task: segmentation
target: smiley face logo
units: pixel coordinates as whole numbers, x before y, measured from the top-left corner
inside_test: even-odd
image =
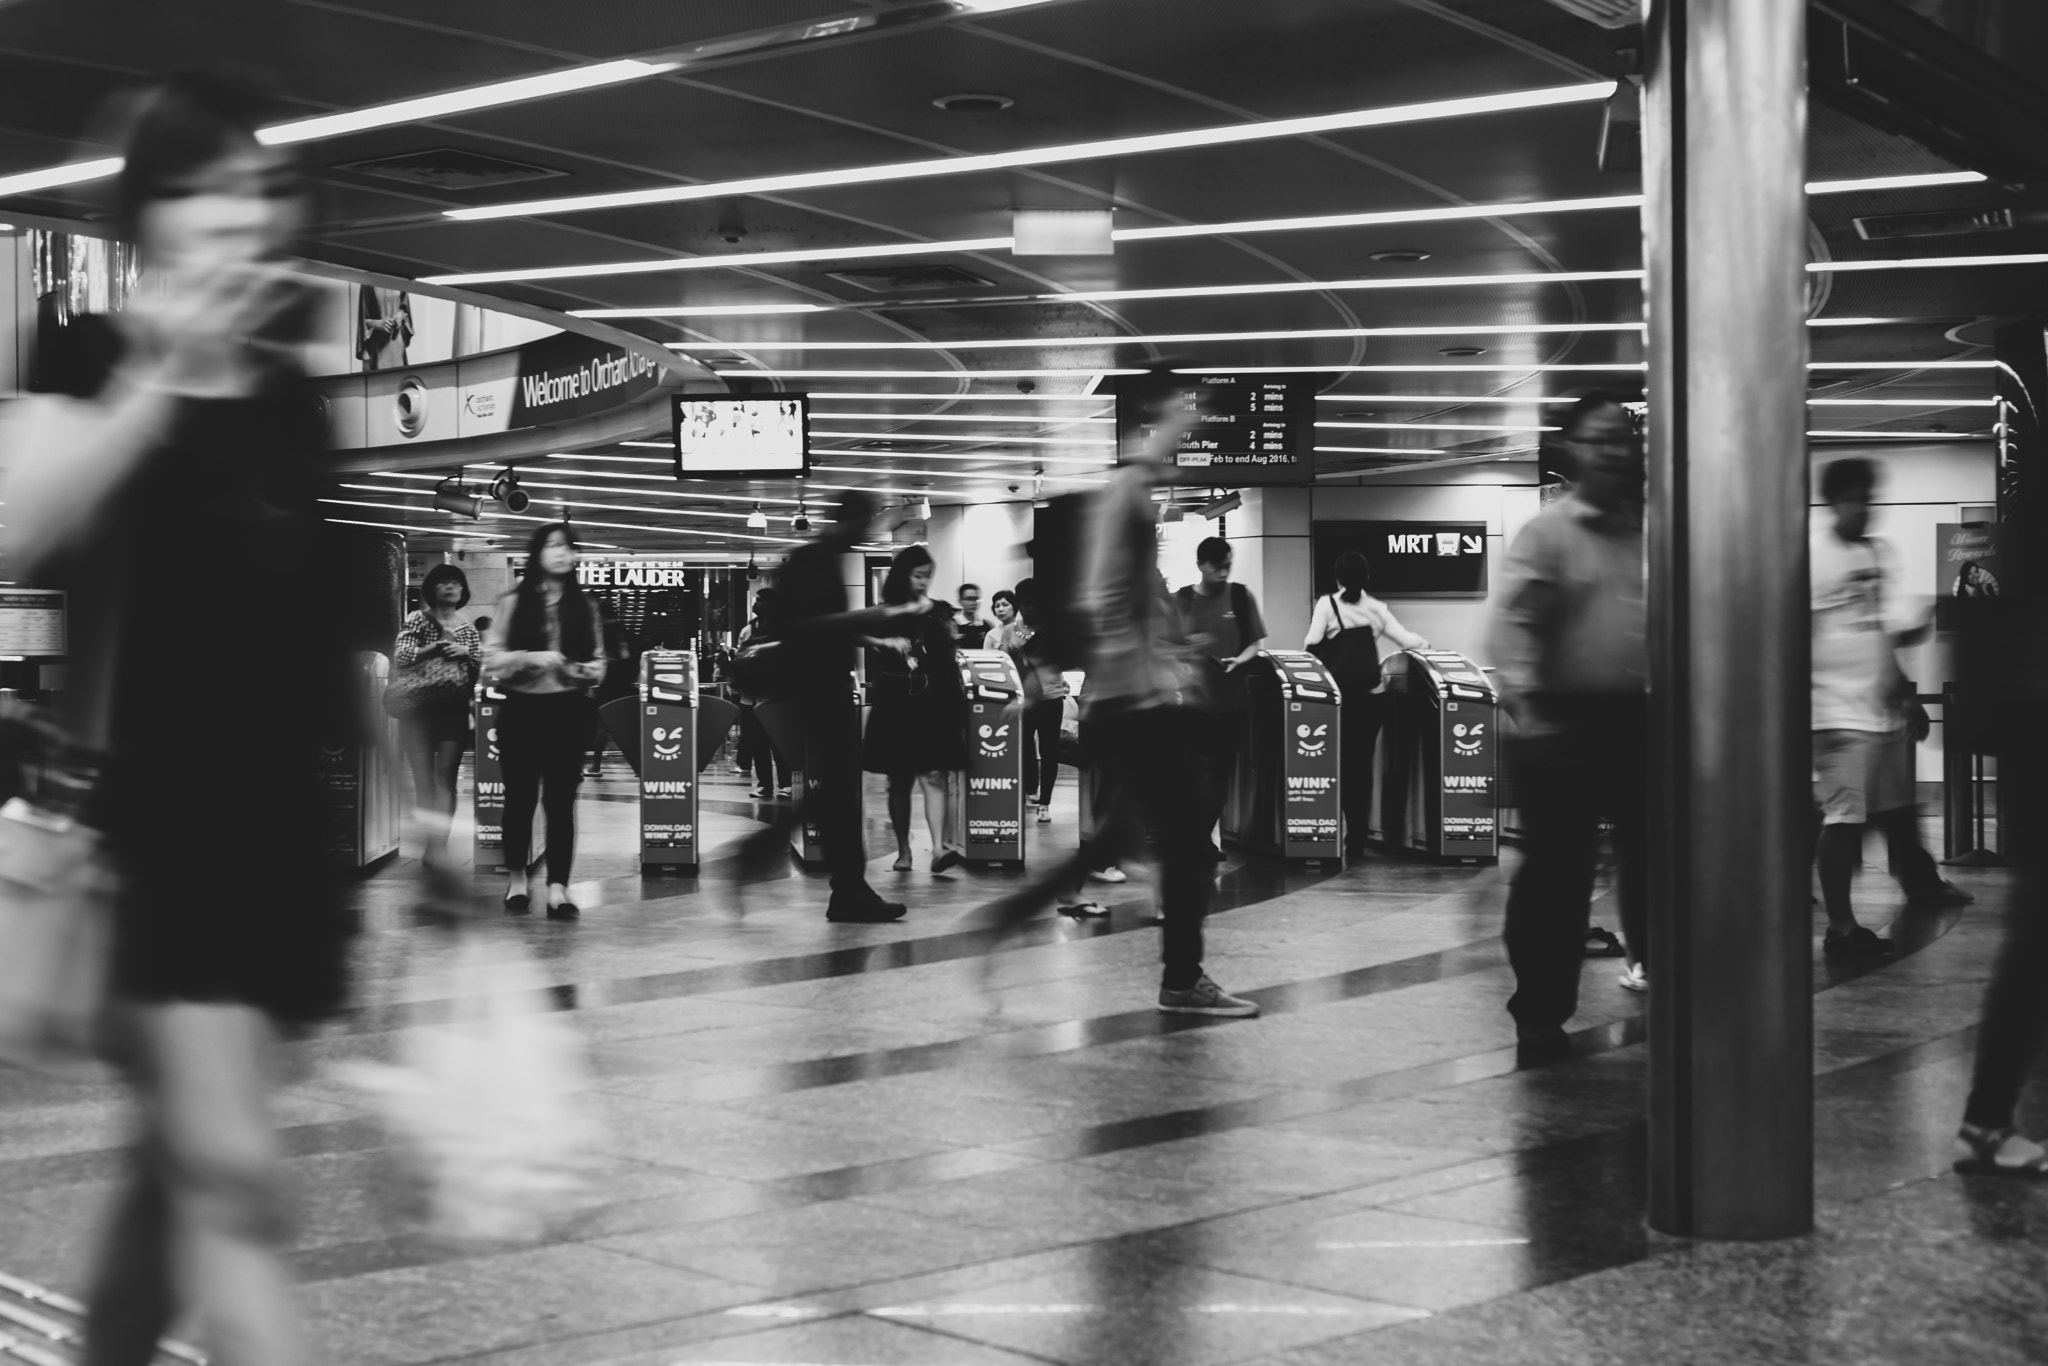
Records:
[[[1483,747],[1484,741],[1485,723],[1474,723],[1469,725],[1461,723],[1453,727],[1454,747],[1457,753],[1468,756],[1477,755]]]
[[[1320,757],[1327,750],[1329,742],[1327,737],[1329,728],[1327,723],[1312,726],[1304,722],[1296,726],[1297,750],[1301,757]]]
[[[1006,754],[1010,729],[1008,724],[996,725],[984,722],[978,729],[978,741],[980,753],[985,757],[998,758]]]
[[[657,758],[665,760],[673,760],[680,757],[683,737],[683,731],[681,727],[666,728],[657,726],[651,732],[654,753]]]

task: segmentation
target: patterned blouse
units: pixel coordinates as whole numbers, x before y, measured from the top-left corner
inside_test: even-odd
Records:
[[[481,667],[484,648],[483,637],[473,624],[465,620],[451,630],[440,625],[429,612],[422,609],[408,615],[397,637],[392,666],[400,669],[410,667],[418,661],[419,652],[427,646],[444,639],[451,641],[465,656],[473,672]]]

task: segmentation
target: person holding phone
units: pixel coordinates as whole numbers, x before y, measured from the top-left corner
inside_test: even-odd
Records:
[[[460,615],[471,596],[466,576],[456,566],[441,564],[428,571],[421,588],[422,607],[407,617],[394,644],[393,669],[397,675],[412,671],[432,672],[435,686],[399,719],[401,744],[413,775],[417,818],[426,832],[423,861],[432,865],[443,856],[456,804],[458,771],[470,735],[472,694],[485,649],[481,633]]]

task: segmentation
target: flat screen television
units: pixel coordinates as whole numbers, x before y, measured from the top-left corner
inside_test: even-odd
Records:
[[[673,395],[671,413],[677,478],[750,479],[802,477],[808,470],[808,397],[784,394],[756,397]]]

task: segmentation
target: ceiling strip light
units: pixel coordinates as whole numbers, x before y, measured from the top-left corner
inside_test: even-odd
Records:
[[[1642,331],[1646,325],[1634,322],[1593,322],[1304,329],[1233,332],[899,341],[830,341],[774,340],[675,342],[667,344],[676,351],[785,350],[838,351],[942,351],[1189,344],[1193,343],[1342,339],[1392,337],[1582,333]]]
[[[1447,454],[1444,450],[1407,447],[1399,448],[1318,445],[1314,449],[1320,453],[1348,453],[1422,456]]]
[[[0,196],[13,196],[103,179],[117,174],[123,165],[122,158],[114,157],[65,164],[0,177]]]
[[[1809,430],[1806,435],[1812,438],[1894,439],[1934,440],[1989,440],[1989,433],[1880,430]]]
[[[965,453],[934,453],[919,451],[897,450],[880,451],[858,447],[814,448],[810,454],[835,458],[859,456],[893,460],[910,460],[963,463],[996,463],[1005,457],[991,452]],[[1032,454],[1010,458],[1027,459],[1036,464],[1078,465],[1098,468],[1113,462],[1110,455],[1091,457],[1055,456]]]
[[[1012,240],[1009,236],[932,242],[890,243],[861,246],[744,253],[724,253],[691,257],[646,259],[635,261],[452,274],[420,277],[422,284],[464,285],[641,274],[711,269],[741,269],[769,265],[958,253],[1009,249]]]
[[[2048,252],[1997,255],[1915,258],[1892,258],[1873,260],[1835,261],[1809,263],[1808,271],[1836,273],[1861,271],[2048,264]]]
[[[1103,375],[1135,375],[1147,373],[1141,369],[1117,368],[1036,369],[928,370],[790,370],[765,368],[714,371],[720,378],[877,379],[928,378],[958,380],[1032,378],[1074,378],[1091,379]],[[1100,395],[1089,395],[1093,401],[1100,401]]]
[[[469,531],[449,527],[425,527],[414,525],[367,521],[343,518],[325,518],[328,523],[372,527],[425,534],[446,535],[488,540],[507,539],[499,534]],[[413,511],[407,508],[394,508],[393,511]]]
[[[915,434],[889,434],[882,436],[875,433],[813,430],[810,435],[815,438],[871,440],[878,439],[934,442],[947,444],[977,442],[1006,445],[1114,446],[1114,438],[1016,436],[997,434],[937,433]]]
[[[465,221],[777,193],[837,186],[866,185],[1211,146],[1228,145],[1487,114],[1520,111],[1606,100],[1615,92],[1615,82],[1607,81],[1299,118],[1254,122],[985,154],[813,172],[753,177],[730,181],[656,187],[642,190],[526,201],[446,211],[448,217]]]
[[[1060,425],[1080,423],[1103,424],[1114,422],[1113,417],[1104,415],[1079,416],[1061,415],[961,414],[863,413],[833,413],[813,412],[813,420],[858,421],[900,420],[918,422],[1006,422],[1039,425]]]
[[[1972,171],[1957,171],[1806,183],[1806,192],[1811,195],[1824,195],[1877,190],[1923,188],[1951,185],[1982,183],[1989,179],[1984,174]]]
[[[1518,404],[1541,404],[1566,405],[1578,402],[1577,398],[1532,396],[1522,397],[1503,395],[1386,395],[1364,394],[1319,394],[1316,401],[1334,403],[1415,403],[1441,405],[1464,404],[1481,404],[1510,406]]]
[[[922,478],[940,478],[968,481],[988,482],[1013,477],[1002,472],[967,472],[858,466],[812,465],[812,470],[820,472],[855,475],[896,476]],[[1100,476],[1044,474],[1029,476],[1048,482],[1084,484],[1098,484],[1106,481]]]
[[[1995,398],[1934,398],[1920,399],[1898,398],[1812,398],[1807,400],[1808,406],[1889,406],[1923,408],[1996,407],[1999,401]]]
[[[945,393],[922,394],[894,391],[853,392],[849,391],[813,391],[808,396],[814,400],[878,401],[887,402],[1017,402],[1076,401],[1100,403],[1104,400],[1100,394],[1063,394],[1057,393],[1007,394]]]
[[[1101,302],[1193,297],[1220,297],[1305,292],[1345,292],[1388,289],[1491,287],[1511,285],[1618,281],[1639,283],[1645,276],[1641,269],[1603,271],[1529,272],[1409,278],[1367,278],[1333,281],[1291,281],[1254,284],[1123,290],[1076,291],[1032,296],[1032,302]]]
[[[753,305],[715,305],[571,310],[567,316],[591,319],[746,316],[798,314],[835,311],[831,306],[815,304],[757,304]]]
[[[1600,363],[1531,363],[1521,364],[1365,365],[1240,366],[1236,367],[1187,367],[1174,369],[1174,374],[1288,373],[1525,373],[1590,371],[1603,372],[1642,372],[1648,367],[1642,362]]]
[[[1559,431],[1560,427],[1546,426],[1408,422],[1320,421],[1315,424],[1317,428],[1390,430],[1403,431],[1454,431],[1520,433]]]
[[[1111,236],[1118,241],[1152,241],[1216,235],[1234,235],[1264,232],[1441,222],[1513,216],[1590,211],[1640,209],[1645,201],[1640,194],[1501,204],[1460,205],[1435,208],[1249,220],[1226,223],[1173,225],[1117,230]]]

